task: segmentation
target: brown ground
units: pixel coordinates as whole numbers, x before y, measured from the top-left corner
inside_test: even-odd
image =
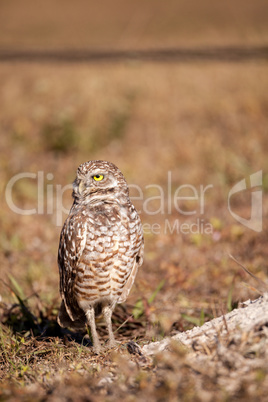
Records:
[[[207,376],[184,363],[185,350],[177,349],[174,355],[163,356],[145,367],[138,363],[133,366],[125,346],[130,339],[142,344],[192,327],[229,311],[240,301],[258,297],[257,285],[228,255],[233,255],[264,282],[267,276],[267,218],[268,162],[267,158],[268,96],[267,62],[253,61],[244,64],[199,62],[186,64],[132,62],[126,61],[114,64],[104,63],[80,64],[0,63],[0,138],[1,160],[0,180],[1,204],[0,214],[1,228],[0,254],[1,258],[0,309],[2,324],[0,328],[0,377],[3,382],[0,399],[46,400],[50,401],[73,400],[90,401],[124,399],[182,400],[265,399],[267,392],[267,362],[263,361],[263,368],[256,370],[246,383],[234,392],[221,385],[220,377]],[[145,226],[145,260],[126,305],[117,307],[114,316],[114,329],[121,343],[117,350],[95,357],[89,346],[81,345],[81,338],[59,329],[55,321],[59,302],[56,258],[61,221],[67,216],[57,212],[61,205],[61,189],[72,182],[78,165],[89,159],[106,159],[115,163],[123,172],[129,184],[139,185],[142,192],[142,200],[133,198]],[[167,9],[159,0],[153,8],[149,1],[144,8],[117,1],[122,12],[115,14],[108,5],[101,10],[96,6],[87,11],[88,19],[76,10],[72,11],[68,4],[52,13],[48,8],[39,10],[33,3],[28,13],[15,7],[15,2],[5,2],[0,19],[0,49],[60,49],[153,48],[173,46],[240,45],[267,45],[267,23],[264,2],[243,2],[243,7],[212,5],[208,1],[202,6],[171,2]],[[227,208],[228,193],[234,184],[252,174],[259,170],[263,171],[263,228],[260,233],[247,228],[233,218]],[[7,203],[5,193],[8,182],[14,175],[27,172],[44,177],[44,214],[36,179],[20,179],[13,188],[12,195],[15,204],[23,209],[39,208],[39,214],[23,216],[12,211]],[[246,218],[250,217],[250,191],[233,196],[231,205],[234,212]],[[195,214],[183,215],[178,210],[174,194],[182,184],[193,185],[199,199],[180,201],[178,206],[187,213],[196,210]],[[171,232],[170,228],[175,222],[197,225],[192,227],[194,233]],[[71,204],[71,190],[67,188],[63,195],[63,206],[68,209]],[[212,185],[204,195],[204,208],[200,210],[200,191],[202,186]],[[109,373],[115,373],[116,381],[111,384],[106,383]],[[100,322],[100,332],[106,340],[105,330]],[[137,197],[139,192],[132,187],[131,196]],[[186,191],[179,195],[192,196],[194,192]],[[66,21],[71,21],[73,29],[67,29]],[[169,192],[168,175],[172,175]]]

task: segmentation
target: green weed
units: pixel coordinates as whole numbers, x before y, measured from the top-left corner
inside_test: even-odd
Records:
[[[144,313],[145,311],[145,307],[144,302],[142,299],[138,299],[138,301],[136,302],[134,307],[132,311],[133,317],[136,319],[140,318]],[[157,295],[163,287],[165,283],[165,280],[162,280],[158,285],[154,292],[152,294],[148,299],[147,301],[148,305],[151,305],[155,299]]]
[[[205,322],[205,314],[204,309],[201,309],[200,315],[201,316],[197,317],[190,316],[186,314],[181,314],[182,318],[189,322],[190,323],[194,324],[196,326],[202,326]]]

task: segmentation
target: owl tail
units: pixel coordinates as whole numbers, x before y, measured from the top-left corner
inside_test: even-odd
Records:
[[[58,324],[62,327],[67,328],[65,327],[71,328],[75,330],[81,330],[85,328],[86,321],[79,319],[73,321],[69,316],[66,310],[65,304],[64,301],[62,301],[58,315],[57,320]]]

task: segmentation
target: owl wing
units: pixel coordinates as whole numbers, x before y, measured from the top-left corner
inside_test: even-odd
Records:
[[[67,218],[61,232],[58,255],[58,263],[60,275],[60,293],[64,303],[62,310],[65,306],[66,311],[73,322],[78,317],[83,316],[83,312],[78,305],[74,293],[74,287],[76,282],[77,268],[85,247],[87,234],[87,227],[86,220],[82,214],[76,215],[72,214]]]
[[[141,241],[141,246],[138,252],[135,257],[133,266],[131,272],[127,281],[118,300],[117,301],[118,304],[123,303],[125,302],[129,294],[134,282],[139,267],[142,265],[143,261],[144,244],[144,240],[143,235]]]

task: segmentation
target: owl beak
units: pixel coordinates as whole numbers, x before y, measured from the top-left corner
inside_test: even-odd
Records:
[[[79,184],[78,188],[80,195],[82,193],[85,188],[84,182],[82,180]]]

